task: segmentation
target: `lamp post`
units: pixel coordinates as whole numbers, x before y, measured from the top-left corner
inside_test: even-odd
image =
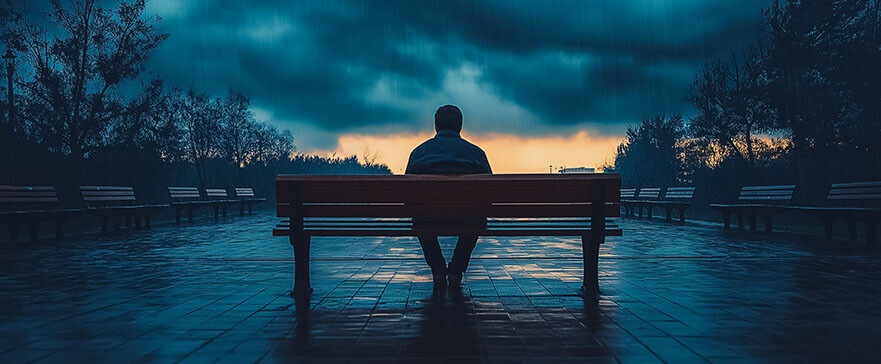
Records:
[[[16,57],[9,45],[7,45],[6,54],[2,56],[6,63],[8,86],[7,103],[7,115],[8,141],[7,145],[9,149],[8,152],[8,184],[14,185],[15,177],[14,157],[15,147],[14,145],[16,140],[15,135],[15,115],[14,92],[13,88],[15,68],[15,61]]]

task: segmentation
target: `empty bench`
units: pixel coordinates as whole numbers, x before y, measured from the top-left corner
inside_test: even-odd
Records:
[[[762,216],[764,221],[764,227],[766,232],[772,232],[772,220],[774,216],[783,213],[787,210],[787,205],[791,202],[796,185],[776,185],[774,186],[750,186],[742,187],[738,198],[738,202],[734,204],[711,204],[710,207],[720,212],[723,217],[724,228],[728,228],[730,224],[730,218],[732,214],[736,216],[738,221],[738,227],[742,228],[744,224],[743,219],[744,215],[748,218],[750,231],[757,231],[757,216]]]
[[[624,211],[624,216],[629,217],[634,217],[633,210],[637,192],[637,188],[629,188],[623,189],[620,190],[621,206]]]
[[[142,220],[145,228],[150,228],[153,215],[158,212],[168,207],[168,205],[156,205],[138,204],[133,187],[103,186],[80,186],[81,196],[87,213],[101,218],[101,232],[108,232],[111,220],[114,230],[120,230],[122,218],[125,218],[125,226],[140,228]]]
[[[309,275],[310,245],[312,236],[456,236],[462,234],[485,236],[581,236],[584,266],[581,294],[598,294],[598,251],[606,236],[621,236],[622,230],[609,218],[620,216],[620,175],[610,173],[571,175],[468,175],[462,176],[408,175],[319,176],[279,175],[276,181],[277,216],[284,219],[273,230],[273,236],[288,236],[294,252],[295,277],[291,294],[295,298],[308,296],[312,291]],[[413,226],[412,218],[488,218],[485,226],[464,226],[437,224]]]
[[[651,201],[647,202],[649,206],[656,206],[662,208],[665,212],[667,222],[672,222],[672,212],[677,210],[680,224],[685,224],[685,210],[691,206],[695,187],[668,187],[664,192],[664,197],[655,201]],[[652,216],[650,212],[648,216]]]
[[[640,188],[635,194],[635,198],[624,200],[622,198],[622,203],[629,211],[632,217],[632,209],[636,209],[638,218],[643,217],[643,211],[646,210],[647,218],[652,219],[652,206],[650,203],[657,200],[660,194],[660,188]]]
[[[268,199],[256,197],[252,188],[246,187],[238,187],[234,189],[237,200],[239,201],[240,213],[244,215],[245,208],[247,207],[248,214],[253,214],[253,205],[264,202]]]
[[[38,239],[40,225],[44,222],[51,221],[54,225],[56,239],[63,240],[63,225],[65,221],[81,213],[82,209],[69,209],[59,208],[59,201],[57,192],[53,186],[0,186],[0,219],[8,228],[9,243],[17,243],[21,225],[28,225],[29,238],[32,242]]]
[[[832,241],[835,220],[841,219],[846,223],[849,241],[856,242],[857,238],[856,226],[859,221],[865,228],[866,244],[875,244],[877,240],[877,229],[881,220],[881,181],[876,182],[841,183],[831,185],[827,199],[829,205],[821,207],[794,206],[789,208],[817,218],[823,223],[826,241]]]
[[[195,209],[206,207],[211,207],[212,205],[211,201],[203,200],[197,187],[168,187],[171,202],[171,206],[175,211],[175,222],[180,224],[181,212],[186,210],[189,222],[193,220],[193,213]]]
[[[228,206],[235,204],[239,202],[238,200],[230,200],[226,189],[205,189],[205,194],[210,206],[212,207],[214,213],[214,217],[217,218],[219,212],[222,212],[222,216],[225,217],[227,216],[227,210]]]

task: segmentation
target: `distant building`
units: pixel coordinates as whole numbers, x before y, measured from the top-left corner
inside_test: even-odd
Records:
[[[559,173],[595,173],[595,168],[583,167],[574,167],[572,168],[563,168],[559,169]]]

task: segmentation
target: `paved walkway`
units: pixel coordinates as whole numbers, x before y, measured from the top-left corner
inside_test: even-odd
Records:
[[[602,297],[588,303],[573,293],[581,284],[580,239],[518,238],[481,239],[465,280],[466,296],[434,304],[426,300],[431,291],[429,273],[414,239],[320,238],[313,239],[313,298],[309,307],[296,307],[288,295],[293,267],[287,240],[268,236],[275,219],[268,212],[255,215],[157,227],[150,231],[85,237],[62,242],[0,249],[0,363],[127,362],[338,362],[562,362],[736,362],[873,361],[881,357],[881,251],[859,247],[841,249],[796,236],[725,232],[715,227],[669,225],[659,222],[620,220],[626,236],[612,239],[602,247],[600,262]],[[448,258],[452,241],[442,240]]]

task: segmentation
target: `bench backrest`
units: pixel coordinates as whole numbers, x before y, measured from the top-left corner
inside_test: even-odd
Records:
[[[796,186],[794,185],[774,185],[772,186],[748,186],[742,187],[738,200],[741,203],[769,204],[778,205],[785,205],[791,202]]]
[[[622,200],[629,199],[633,199],[636,197],[637,189],[635,188],[628,188],[624,189],[620,189],[620,197]]]
[[[0,186],[0,211],[19,211],[36,210],[58,208],[58,195],[54,187],[50,186]]]
[[[874,182],[841,183],[832,185],[829,191],[828,199],[830,203],[837,205],[861,207],[881,207],[881,180]]]
[[[210,200],[224,200],[228,198],[227,190],[225,189],[209,189],[205,189],[206,198]]]
[[[612,173],[601,174],[479,175],[443,176],[439,175],[348,175],[344,176],[312,175],[278,175],[276,182],[277,217],[291,217],[293,230],[307,217],[409,218],[414,217],[499,217],[522,218],[547,217],[587,217],[601,221],[606,217],[620,216],[620,176]],[[600,230],[604,224],[595,224]]]
[[[637,199],[642,200],[657,200],[660,195],[661,188],[641,188],[639,190]]]
[[[168,187],[169,193],[172,203],[195,201],[201,200],[201,197],[199,191],[197,187]]]
[[[694,193],[695,187],[668,187],[665,192],[664,199],[668,201],[681,202],[691,202]]]
[[[252,188],[248,187],[238,187],[236,188],[235,189],[235,196],[241,198],[253,198],[256,196],[255,195]]]
[[[134,205],[136,201],[135,193],[132,187],[102,186],[80,186],[80,189],[83,202],[86,208],[90,208],[109,207]]]

